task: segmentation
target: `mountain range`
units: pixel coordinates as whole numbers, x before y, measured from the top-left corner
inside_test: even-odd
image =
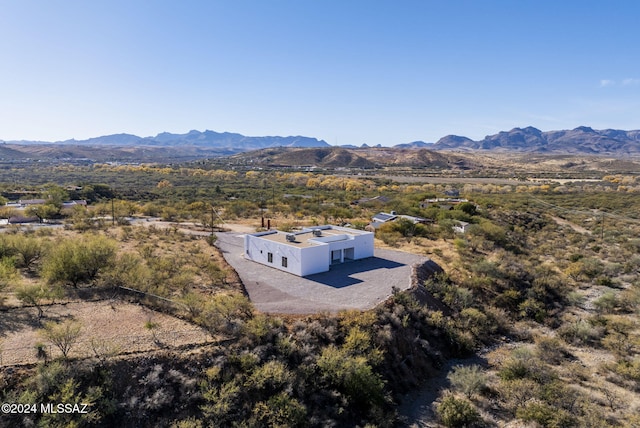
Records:
[[[450,135],[442,138],[431,147],[434,150],[483,150],[509,152],[523,152],[557,154],[628,155],[640,155],[640,130],[628,131],[610,129],[600,130],[595,130],[589,127],[582,126],[571,130],[564,130],[543,132],[534,127],[518,128],[488,136],[478,142],[465,137]]]
[[[235,133],[224,132],[220,133],[208,130],[202,132],[194,130],[184,134],[176,134],[165,132],[159,134],[154,137],[141,137],[125,133],[109,135],[82,140],[73,139],[51,143],[39,141],[4,141],[4,143],[21,145],[28,144],[52,144],[90,146],[101,146],[105,145],[112,146],[129,147],[150,146],[163,147],[184,146],[213,148],[235,152],[253,150],[271,147],[319,147],[330,146],[325,141],[314,138],[300,136],[278,137],[280,136],[250,137]]]
[[[184,134],[163,132],[153,137],[141,137],[130,134],[114,134],[82,140],[68,140],[55,142],[29,141],[0,141],[0,160],[10,161],[20,159],[84,159],[96,161],[154,161],[199,159],[207,157],[226,156],[249,151],[271,148],[332,148],[326,141],[311,137],[297,136],[282,137],[278,136],[250,137],[236,133],[192,130]],[[434,144],[421,141],[395,145],[391,148],[364,144],[360,146],[346,145],[340,147],[344,149],[366,150],[371,148],[409,150],[460,151],[486,151],[549,154],[604,155],[619,157],[640,155],[640,130],[628,131],[610,129],[598,130],[582,126],[575,129],[543,132],[533,127],[518,128],[488,136],[481,140],[475,141],[463,136],[449,135],[442,138]],[[353,158],[348,163],[359,164],[363,162]]]

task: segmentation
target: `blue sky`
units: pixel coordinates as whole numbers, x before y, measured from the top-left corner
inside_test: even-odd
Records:
[[[306,135],[339,144],[390,145],[418,140],[433,142],[450,133],[476,139],[515,127],[534,126],[544,131],[589,126],[594,128],[640,129],[640,1],[511,0],[505,1],[367,0],[202,0],[81,0],[0,0],[0,140],[57,140],[78,139],[123,132],[147,137],[164,131],[182,133],[192,129],[236,132],[246,135]]]

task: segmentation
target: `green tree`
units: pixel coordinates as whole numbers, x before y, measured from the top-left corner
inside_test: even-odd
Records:
[[[52,288],[45,285],[35,284],[31,285],[25,285],[19,288],[16,292],[16,297],[25,304],[35,306],[38,312],[38,319],[40,319],[44,316],[44,312],[42,306],[43,301],[58,298],[62,296],[62,290],[56,287]]]
[[[81,333],[81,325],[77,322],[72,320],[68,320],[61,323],[49,322],[45,323],[44,328],[40,330],[40,334],[60,350],[64,359],[68,359],[69,352],[76,343]]]
[[[471,216],[475,215],[477,211],[476,205],[470,202],[464,202],[459,204],[456,208],[467,214]]]
[[[20,268],[31,269],[35,263],[41,259],[45,252],[45,247],[40,239],[32,236],[19,235],[15,235],[13,240],[12,245],[16,253],[16,266]]]
[[[113,265],[116,254],[116,246],[114,241],[99,235],[85,236],[81,238],[72,238],[64,240],[55,246],[55,251],[50,251],[44,261],[41,275],[51,283],[67,283],[77,288],[80,283],[93,281],[102,272]]]
[[[54,204],[50,203],[45,204],[29,206],[25,211],[26,215],[37,216],[41,223],[42,221],[54,218],[60,215],[60,208]]]

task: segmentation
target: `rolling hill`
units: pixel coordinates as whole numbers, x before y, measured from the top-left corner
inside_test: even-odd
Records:
[[[278,166],[332,168],[355,168],[370,169],[378,167],[403,167],[449,169],[466,169],[470,165],[469,161],[452,154],[443,154],[424,149],[368,148],[359,148],[330,147],[326,148],[273,148],[237,154],[229,158],[231,162],[238,164],[273,167]]]

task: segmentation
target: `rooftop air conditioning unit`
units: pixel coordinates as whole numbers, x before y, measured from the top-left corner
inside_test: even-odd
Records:
[[[321,229],[313,229],[312,234],[313,232],[313,236],[318,237],[322,236],[322,232]]]
[[[296,240],[296,236],[293,234],[286,234],[286,240],[289,242],[295,242]]]

